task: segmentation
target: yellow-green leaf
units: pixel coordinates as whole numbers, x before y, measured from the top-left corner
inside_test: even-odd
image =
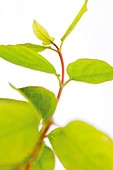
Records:
[[[33,163],[33,170],[54,170],[55,164],[55,157],[52,150],[48,147],[44,145],[43,146],[39,154]]]
[[[89,83],[95,84],[102,83],[108,81],[113,80],[113,67],[109,65],[109,64],[104,61],[95,59],[90,59],[82,58],[84,59],[79,59],[72,63],[68,65],[67,70],[67,72],[71,80],[79,81]]]
[[[37,21],[34,20],[33,25],[33,31],[37,38],[42,41],[43,44],[46,45],[51,44],[54,40],[54,39],[52,36],[51,38],[49,34],[44,27],[40,25]]]
[[[16,90],[20,92],[26,99],[32,103],[32,105],[33,105],[44,120],[47,120],[51,118],[55,111],[57,103],[57,100],[54,93],[50,91],[49,90],[42,87],[35,86],[31,86],[20,88],[18,89],[14,87],[14,86],[10,84],[12,88],[13,87]]]
[[[28,68],[35,70],[36,70],[49,73],[54,74],[56,74],[56,71],[53,65],[47,60],[42,56],[35,51],[30,48],[26,47],[27,46],[15,45],[0,45],[0,57],[14,64],[22,66]]]
[[[81,9],[71,24],[68,28],[65,33],[61,39],[62,43],[67,37],[73,30],[83,15],[87,10],[87,4],[88,0],[85,0],[85,2],[82,7]]]
[[[47,46],[43,46],[29,43],[24,43],[26,44],[18,44],[19,46],[23,46],[31,49],[32,50],[36,51],[37,52],[41,52],[45,50],[46,49],[51,48]]]
[[[37,142],[39,134],[38,133],[38,125],[40,120],[34,108],[27,102],[9,99],[0,99],[0,170],[3,166],[5,168],[3,169],[8,169],[8,167],[15,165],[21,162],[30,156]]]
[[[90,125],[81,121],[73,121],[63,128],[58,128],[54,130],[50,133],[48,137],[52,145],[52,146],[56,153],[58,157],[64,166],[66,170],[113,170],[113,142],[111,138],[105,134],[97,130],[97,129]]]
[[[0,166],[0,169],[3,170],[16,170],[16,166]]]

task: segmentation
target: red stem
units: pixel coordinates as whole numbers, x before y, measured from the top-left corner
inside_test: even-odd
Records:
[[[47,125],[44,130],[45,131],[41,131],[44,129],[41,129],[40,134],[41,132],[40,138],[37,144],[36,145],[35,149],[34,150],[34,151],[31,156],[31,157],[33,161],[38,154],[41,148],[43,141],[43,140],[46,135],[46,134],[48,131],[50,127],[53,123],[53,118],[51,118],[47,124]]]
[[[61,82],[63,86],[64,82],[64,73],[65,75],[64,68],[64,61],[62,55],[61,51],[60,53],[59,51],[60,62],[61,60],[62,73]],[[59,101],[63,88],[61,87],[60,87],[57,97],[58,101]]]
[[[64,72],[65,74],[64,69],[64,62],[63,57],[61,52],[59,52],[60,62],[61,60],[62,72],[62,77],[61,82],[63,86],[64,83]]]
[[[61,63],[62,72],[61,79],[61,83],[63,86],[64,82],[64,78],[65,70],[63,57],[61,51],[60,51],[58,46],[57,45],[53,43],[53,44],[56,48],[58,51],[59,56]],[[62,87],[60,87],[57,97],[58,101],[59,101],[62,91]]]
[[[42,129],[40,131],[40,137],[38,141],[34,150],[30,156],[30,160],[34,160],[40,151],[43,141],[43,140],[52,124],[53,124],[53,118],[51,118],[46,125],[46,126],[44,130],[42,126]],[[62,85],[59,90],[58,92],[57,99],[59,101],[63,88],[62,87],[64,84],[64,76],[65,72],[64,69],[65,71],[64,66],[64,62],[62,54],[59,48],[56,44],[53,43],[53,45],[54,45],[58,52],[61,64],[62,71],[61,80],[61,85]],[[29,161],[28,164],[26,166],[26,170],[29,170],[30,166]]]

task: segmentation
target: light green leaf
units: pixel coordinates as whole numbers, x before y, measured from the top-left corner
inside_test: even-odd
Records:
[[[0,48],[0,57],[8,61],[17,65],[18,65],[32,69],[45,72],[53,74],[56,74],[56,71],[52,64],[48,61],[42,56],[35,51],[30,49],[30,48],[24,46],[16,45],[1,45]]]
[[[112,170],[113,168],[113,141],[105,134],[97,130],[97,129],[90,125],[81,121],[73,121],[63,128],[58,128],[54,130],[50,133],[48,137],[58,157],[66,169],[67,170],[108,170],[106,169]]]
[[[72,63],[68,65],[67,70],[67,72],[71,80],[73,80],[89,83],[96,84],[108,81],[113,80],[113,67],[111,66],[107,63],[105,61],[93,59],[88,59],[82,58],[84,59],[79,59]]]
[[[35,86],[31,86],[20,88],[18,89],[14,87],[14,86],[10,84],[12,88],[13,87],[16,90],[20,92],[27,100],[31,102],[33,106],[37,109],[38,112],[44,120],[47,120],[51,118],[55,111],[57,103],[57,100],[54,93],[42,87]]]
[[[9,166],[15,165],[23,161],[30,156],[37,142],[39,134],[38,133],[38,125],[40,120],[34,108],[27,102],[9,99],[0,99],[0,170],[4,165],[4,167],[7,166],[6,168],[11,167]]]
[[[66,31],[62,38],[61,39],[62,43],[67,37],[73,30],[81,18],[83,14],[87,11],[87,4],[88,0],[85,0],[85,2],[82,7],[78,14],[73,21]]]
[[[43,46],[29,43],[24,43],[26,44],[17,44],[20,46],[26,47],[31,49],[32,50],[36,51],[37,52],[41,52],[48,48],[51,48],[47,46]],[[16,44],[16,46],[17,46],[17,45]]]
[[[51,44],[54,40],[54,39],[52,36],[51,38],[48,32],[47,32],[45,28],[41,26],[38,22],[34,20],[33,25],[33,31],[37,38],[42,41],[43,44],[46,45]]]
[[[33,163],[33,170],[54,170],[55,164],[55,157],[52,150],[48,147],[44,145],[43,146],[38,156]]]
[[[0,166],[0,169],[3,170],[16,170],[16,166]]]

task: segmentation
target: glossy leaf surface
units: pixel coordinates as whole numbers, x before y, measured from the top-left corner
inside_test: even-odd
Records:
[[[111,66],[107,63],[105,61],[93,59],[79,59],[74,62],[68,65],[67,70],[67,72],[71,80],[73,80],[89,83],[96,84],[108,81],[113,80],[113,67]]]
[[[112,170],[113,168],[113,141],[105,134],[97,130],[97,129],[90,125],[81,121],[73,121],[63,128],[58,128],[54,130],[50,133],[48,137],[58,157],[66,169],[67,170],[108,170],[106,169]]]
[[[8,166],[15,165],[18,163],[19,163],[25,159],[30,155],[34,148],[37,142],[38,138],[38,129],[39,119],[35,110],[29,103],[22,101],[13,100],[9,99],[0,99],[0,169],[4,167],[2,166]]]
[[[88,0],[85,0],[85,2],[82,7],[81,9],[73,21],[69,27],[66,31],[62,38],[61,39],[62,43],[67,37],[73,30],[83,15],[87,10],[87,5],[86,7]]]
[[[39,45],[28,43],[24,43],[26,44],[17,44],[20,46],[26,47],[31,49],[32,50],[36,51],[37,52],[41,52],[48,48],[50,47],[48,47]]]
[[[55,164],[55,157],[52,150],[48,147],[44,145],[41,150],[41,151],[36,159],[33,164],[33,170],[54,170]]]
[[[41,26],[38,22],[34,20],[33,25],[33,31],[37,38],[42,41],[43,44],[45,45],[52,44],[50,43],[54,41],[54,38],[50,37],[49,33],[47,32],[45,28]]]
[[[57,100],[53,92],[50,91],[42,87],[34,86],[30,86],[18,89],[16,88],[12,85],[11,85],[14,89],[18,90],[23,96],[27,98],[27,100],[29,100],[37,110],[38,111],[38,115],[39,113],[43,119],[46,120],[50,119],[53,114],[55,111],[57,103]]]
[[[30,49],[30,48],[24,46],[16,45],[1,45],[0,48],[0,57],[14,64],[18,65],[32,69],[45,72],[54,74],[56,73],[55,69],[52,64],[48,61],[42,56],[35,51]]]

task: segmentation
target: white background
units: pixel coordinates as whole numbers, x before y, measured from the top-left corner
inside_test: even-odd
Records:
[[[60,39],[71,22],[81,7],[84,1],[82,0],[22,0],[0,0],[0,44],[18,44],[27,42],[41,44],[41,43],[34,35],[32,31],[32,24],[34,19],[36,20],[47,29],[51,36],[55,37],[58,44]],[[79,23],[75,29],[66,40],[64,44],[63,50],[63,54],[65,62],[65,68],[69,63],[74,61],[79,58],[95,58],[104,60],[112,65],[113,65],[113,0],[89,0],[88,7],[88,11],[84,15]],[[66,86],[64,90],[55,115],[55,122],[62,126],[72,120],[80,119],[85,121],[91,124],[113,137],[113,81],[97,85],[94,85],[76,82],[72,82]],[[39,72],[17,66],[0,59],[0,97],[6,97],[19,99],[23,99],[21,95],[9,87],[8,82],[10,82],[17,87],[32,85],[36,85],[45,87],[49,89],[57,94],[58,88],[58,84],[56,79],[54,75]],[[41,54],[48,59],[51,63],[55,65],[58,73],[62,72],[61,71],[60,64],[58,56],[52,51],[46,51]],[[63,167],[58,163],[56,170],[63,170]],[[66,74],[65,78],[67,81],[68,77]]]

